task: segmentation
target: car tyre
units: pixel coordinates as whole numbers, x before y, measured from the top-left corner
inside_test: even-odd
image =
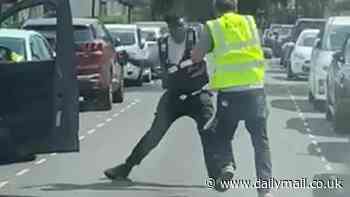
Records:
[[[108,89],[101,92],[100,97],[99,103],[101,104],[101,110],[105,110],[107,111],[112,109],[113,94],[112,91],[111,87],[109,85]]]
[[[124,100],[124,84],[123,79],[121,83],[120,82],[120,86],[113,94],[113,103],[122,103]]]
[[[332,123],[333,128],[335,132],[341,134],[345,134],[349,133],[350,128],[350,124],[348,123],[348,119],[342,116],[341,115],[337,109],[335,109],[333,116]],[[338,108],[337,105],[335,108]]]
[[[292,70],[291,63],[287,63],[287,79],[293,79],[295,76]]]

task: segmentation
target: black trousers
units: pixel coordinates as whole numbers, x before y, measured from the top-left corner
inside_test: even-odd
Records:
[[[234,135],[240,121],[244,121],[246,128],[250,134],[255,154],[255,163],[257,178],[263,180],[269,180],[272,176],[272,167],[271,158],[268,135],[267,132],[267,123],[268,111],[265,93],[263,89],[259,90],[255,90],[243,92],[233,92],[225,93],[219,92],[217,102],[217,111],[215,119],[209,129],[215,134],[215,153],[214,153],[216,160],[214,161],[219,169],[227,165],[232,165],[236,169],[236,163],[233,154],[232,144],[231,143],[234,138]]]
[[[186,100],[181,100],[178,94],[167,91],[162,96],[158,104],[154,119],[151,127],[138,143],[126,161],[130,166],[139,165],[144,158],[157,146],[168,130],[171,125],[179,118],[184,116],[188,116],[192,118],[196,121],[198,130],[202,143],[205,161],[209,177],[213,177],[212,173],[213,171],[213,146],[211,145],[213,133],[203,132],[204,125],[211,119],[214,114],[214,108],[211,97],[212,97],[211,93],[205,91],[197,95],[188,97]],[[182,145],[180,141],[178,145]]]

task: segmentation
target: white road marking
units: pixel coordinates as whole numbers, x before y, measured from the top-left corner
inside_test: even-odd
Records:
[[[35,165],[39,165],[47,161],[48,160],[44,158],[42,159],[38,160],[40,161],[35,162]]]
[[[308,136],[313,139],[315,138],[315,136],[311,134],[308,135]]]
[[[110,118],[106,119],[106,122],[111,122],[112,120],[113,119]]]
[[[125,108],[128,109],[129,109],[133,106],[129,105]]]
[[[323,162],[327,162],[326,158],[323,156],[321,158],[322,163]]]
[[[24,169],[22,170],[17,173],[16,172],[16,176],[21,176],[29,172],[31,170],[29,169]]]
[[[319,147],[315,149],[317,153],[322,153],[322,151],[320,147]]]
[[[308,122],[304,122],[304,125],[307,129],[309,126]]]
[[[89,135],[90,135],[96,132],[96,130],[94,129],[92,129],[87,132]]]
[[[306,128],[306,130],[309,134],[310,133],[313,131],[309,128]]]
[[[58,154],[56,153],[51,153],[50,156],[56,156]]]
[[[332,171],[333,169],[331,165],[329,164],[328,163],[325,167],[327,171]]]
[[[119,115],[119,113],[116,113],[112,116],[114,117],[118,117]]]
[[[0,189],[6,186],[9,182],[10,181],[2,181],[4,182],[0,182]]]
[[[101,123],[96,126],[99,128],[104,127],[106,125],[103,123]]]
[[[121,109],[120,112],[123,113],[125,112],[125,109]]]
[[[80,136],[79,139],[81,141],[85,139],[85,136]]]
[[[312,140],[312,144],[314,145],[318,145],[318,142],[316,140]]]

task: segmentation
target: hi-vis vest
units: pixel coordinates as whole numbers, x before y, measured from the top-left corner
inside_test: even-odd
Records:
[[[232,13],[228,13],[218,19],[206,22],[209,28],[214,42],[214,46],[210,60],[210,66],[215,66],[214,72],[209,83],[211,89],[216,90],[235,89],[261,86],[262,87],[264,83],[265,67],[265,61],[263,51],[260,44],[259,36],[255,21],[252,16],[245,16]]]
[[[24,57],[14,52],[12,52],[11,55],[11,61],[15,62],[16,63],[24,61]]]

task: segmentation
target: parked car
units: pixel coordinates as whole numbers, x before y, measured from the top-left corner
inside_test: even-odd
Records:
[[[285,45],[283,48],[283,53],[281,54],[282,58],[282,64],[286,69],[290,62],[290,58],[296,42],[301,32],[306,29],[316,29],[323,30],[326,22],[326,19],[312,18],[301,18],[296,21],[296,22],[293,28],[291,37],[290,38],[289,42],[285,43]]]
[[[146,46],[146,41],[142,37],[142,32],[140,28],[136,25],[114,24],[110,24],[105,27],[111,32],[112,36],[120,38],[120,45],[116,49],[118,52],[125,51],[128,53],[128,63],[124,69],[124,79],[130,82],[134,82],[138,86],[142,86],[143,80],[144,69],[146,65],[146,61],[149,55]]]
[[[150,82],[153,78],[157,78],[159,77],[160,67],[160,60],[158,42],[159,40],[162,36],[160,27],[140,27],[142,31],[142,37],[146,42],[147,48],[149,55],[147,60],[146,61],[147,66],[146,67],[144,71],[143,77],[145,82]]]
[[[74,37],[76,45],[76,55],[78,60],[77,65],[77,71],[80,91],[80,95],[87,101],[92,101],[103,110],[110,110],[112,107],[112,102],[118,103],[123,102],[124,96],[124,85],[123,70],[118,61],[118,55],[115,50],[116,41],[111,36],[105,27],[98,19],[73,18],[74,33]],[[57,22],[55,18],[44,18],[40,19],[29,19],[23,26],[24,29],[31,29],[39,32],[43,32],[44,35],[55,31],[57,26]]]
[[[324,30],[321,30],[313,50],[312,55],[310,68],[310,72],[308,84],[309,94],[309,101],[314,104],[316,108],[324,109],[324,104],[326,100],[326,84],[327,72],[330,65],[332,61],[333,55],[337,50],[341,50],[343,44],[345,40],[346,36],[350,31],[350,17],[332,17],[328,19]]]
[[[274,54],[277,57],[281,57],[282,53],[281,54],[282,45],[290,39],[292,32],[293,25],[282,24],[278,26],[277,26],[271,30],[273,32],[272,47]]]
[[[137,22],[135,23],[142,31],[142,37],[146,39],[146,45],[149,52],[149,58],[147,62],[151,66],[151,70],[152,78],[156,79],[160,78],[161,72],[161,68],[159,54],[159,49],[158,42],[162,37],[166,36],[169,32],[168,26],[166,22],[162,21],[145,21],[141,22]]]
[[[7,45],[9,49],[26,55],[26,60],[22,62],[8,62],[4,61],[0,62],[0,87],[1,91],[0,104],[0,164],[25,161],[28,157],[33,160],[32,154],[56,153],[79,152],[79,113],[78,90],[78,83],[75,75],[74,62],[74,51],[73,32],[69,0],[56,1],[51,7],[55,10],[58,20],[58,25],[55,31],[57,36],[56,59],[46,58],[43,53],[43,59],[40,59],[31,53],[37,49],[24,49],[25,41],[23,40],[19,42],[11,40],[11,44],[7,41],[3,39],[2,44]],[[1,11],[0,16],[0,25],[6,23],[26,8],[33,8],[48,2],[47,1],[37,0],[24,0],[10,5],[10,9]],[[46,41],[37,40],[43,37],[35,33],[22,31],[27,36],[38,36],[36,40],[36,48]],[[20,32],[14,32],[17,30],[1,30],[3,35],[15,37],[14,36]]]
[[[328,70],[327,79],[327,98],[327,102],[326,115],[327,119],[332,121],[335,132],[344,132],[349,133],[350,129],[350,124],[349,120],[350,114],[350,38],[348,33],[347,38],[342,48],[342,50],[334,54],[333,60]]]
[[[302,32],[297,40],[297,41],[291,55],[291,62],[287,67],[287,78],[290,79],[296,77],[302,76],[306,76],[309,74],[310,68],[310,64],[312,49],[319,32],[319,30],[315,29],[307,29]]]
[[[32,31],[21,30],[13,29],[0,29],[0,46],[3,48],[7,48],[9,52],[13,52],[18,55],[23,57],[23,61],[45,61],[54,59],[54,52],[51,48],[47,40],[40,34],[36,32]]]

